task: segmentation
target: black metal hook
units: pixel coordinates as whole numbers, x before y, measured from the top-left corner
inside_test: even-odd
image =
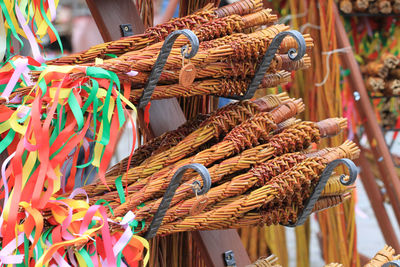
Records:
[[[188,169],[192,169],[199,173],[203,182],[203,186],[200,190],[192,189],[197,195],[201,195],[207,193],[211,186],[211,180],[210,175],[206,167],[201,164],[196,163],[192,163],[184,166],[178,169],[173,176],[170,183],[156,212],[147,232],[144,237],[147,239],[150,239],[155,236],[161,224],[165,214],[170,205],[170,203],[181,180],[184,174]],[[196,181],[192,184],[201,184]]]
[[[383,267],[394,267],[392,266],[396,267],[400,267],[400,260],[395,260],[384,264],[384,265],[381,266]]]
[[[199,41],[196,35],[191,31],[187,29],[177,30],[173,32],[167,36],[161,49],[157,59],[153,67],[148,80],[138,104],[139,108],[142,108],[146,106],[150,100],[157,83],[161,75],[163,69],[166,63],[174,43],[178,37],[182,34],[186,36],[189,40],[191,44],[191,49],[189,53],[182,53],[186,59],[192,58],[198,52],[199,46]]]
[[[346,165],[349,171],[349,180],[344,179],[345,176],[343,174],[340,178],[340,182],[344,185],[348,186],[354,183],[356,179],[358,174],[358,170],[354,162],[349,159],[338,159],[329,163],[326,167],[321,175],[320,179],[318,183],[310,197],[306,202],[305,207],[300,214],[297,221],[283,226],[291,227],[295,227],[304,224],[307,219],[311,213],[317,200],[318,200],[328,180],[331,176],[334,170],[338,165],[342,164]]]
[[[296,41],[298,45],[297,51],[295,48],[290,48],[287,54],[289,58],[294,61],[300,60],[304,56],[306,52],[306,44],[305,40],[303,36],[300,32],[293,30],[282,32],[276,35],[269,46],[263,58],[261,63],[259,65],[246,93],[242,96],[238,96],[228,97],[233,99],[240,100],[249,99],[253,97],[255,92],[258,88],[263,79],[265,74],[269,67],[284,38],[288,36],[292,36]]]

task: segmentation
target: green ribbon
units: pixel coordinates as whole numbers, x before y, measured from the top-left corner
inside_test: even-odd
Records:
[[[5,138],[4,139],[0,141],[0,153],[1,153],[11,144],[14,139],[15,135],[15,131],[11,129],[10,129],[7,134]]]
[[[102,205],[108,207],[112,215],[114,216],[114,214],[113,210],[108,201],[107,201],[103,199],[100,199],[96,201],[95,205]]]
[[[59,36],[57,31],[48,18],[46,13],[44,9],[43,0],[41,0],[40,11],[41,9],[42,16],[55,35],[57,39],[57,41],[60,47],[61,53],[62,55],[63,53],[63,46],[61,41],[60,36]]]
[[[122,182],[122,175],[118,177],[115,181],[116,188],[120,199],[120,203],[122,204],[126,203],[124,202],[126,201],[124,192]]]
[[[78,125],[78,131],[79,131],[83,128],[84,124],[84,119],[82,111],[74,94],[71,89],[71,92],[68,99],[68,103],[71,109],[72,113],[73,113]]]

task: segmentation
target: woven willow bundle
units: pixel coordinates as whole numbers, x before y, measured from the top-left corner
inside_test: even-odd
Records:
[[[168,234],[181,231],[222,229],[240,226],[243,224],[237,223],[242,219],[248,221],[247,215],[257,210],[258,216],[260,216],[259,210],[266,212],[271,212],[280,216],[267,216],[267,225],[271,224],[288,223],[288,217],[290,221],[295,222],[298,210],[303,208],[304,201],[308,198],[309,193],[319,180],[321,174],[328,160],[321,157],[310,157],[286,171],[270,179],[263,186],[235,199],[230,203],[218,208],[173,222],[162,225],[158,230],[158,234]],[[267,175],[268,171],[260,170],[257,174],[253,173],[253,175],[257,175],[258,179],[264,179],[263,176]],[[285,203],[283,207],[269,206],[271,202],[280,203]],[[326,204],[335,204],[337,200],[329,202],[325,200]],[[290,200],[288,203],[284,202]]]
[[[108,54],[114,54],[119,55],[129,51],[137,50],[145,47],[153,43],[159,42],[163,40],[171,33],[176,30],[183,29],[194,29],[200,25],[218,18],[229,16],[233,14],[243,15],[255,12],[262,8],[262,1],[256,0],[243,0],[238,4],[232,5],[219,9],[210,9],[210,6],[191,15],[180,18],[173,19],[168,22],[152,27],[146,29],[145,33],[128,37],[121,38],[120,40],[109,42],[94,46],[83,52],[53,60],[46,62],[50,65],[80,64],[93,61],[97,58],[103,58]]]
[[[196,68],[202,66],[222,60],[244,61],[245,60],[262,58],[268,48],[271,41],[278,33],[289,30],[289,26],[278,24],[256,32],[247,35],[245,39],[238,36],[233,40],[227,39],[227,44],[212,48],[199,51],[190,61]],[[114,72],[118,74],[127,73],[132,70],[143,72],[150,72],[155,63],[157,58],[153,56],[149,58],[141,59],[141,55],[125,56],[118,58],[106,60],[103,64],[98,64],[97,66]],[[180,49],[176,49],[175,53],[172,53],[168,59],[164,68],[168,70],[173,69],[178,69],[182,67],[182,56],[180,53]],[[281,45],[282,49],[279,53],[283,53],[291,48],[297,48],[297,44],[293,38],[286,38],[287,40]],[[314,45],[311,40],[305,43],[309,49]]]
[[[266,143],[245,151],[239,155],[225,160],[220,163],[215,165],[208,169],[212,179],[213,184],[220,182],[226,175],[232,174],[238,171],[247,169],[253,166],[267,161],[267,163],[263,168],[270,168],[269,176],[272,177],[292,167],[306,158],[307,154],[298,153],[290,154],[293,152],[306,149],[313,142],[319,143],[320,137],[327,137],[328,135],[320,134],[326,132],[323,126],[323,122],[318,124],[322,127],[320,129],[317,124],[310,122],[302,122],[283,130],[282,132],[272,137]],[[178,187],[170,204],[174,205],[183,200],[193,196],[191,188],[191,184],[201,177],[193,177],[192,179]],[[155,213],[162,199],[148,203],[141,209],[137,211],[136,216],[139,218],[145,218]],[[248,186],[259,185],[263,182],[256,179],[252,181],[248,175],[235,177],[231,182],[234,184],[236,180],[240,183],[246,182]],[[194,200],[196,199],[192,199],[187,202],[183,202],[168,211],[164,218],[164,221],[169,221],[169,213],[173,213],[176,210],[182,212],[182,207],[191,207]],[[337,120],[338,126],[336,132],[329,132],[331,136],[338,134],[342,128],[346,125],[345,120]],[[316,153],[311,153],[308,156],[320,156],[330,152],[329,148]],[[346,142],[343,147],[354,147],[351,143]],[[216,190],[212,188],[209,194]],[[269,161],[268,160],[274,157],[278,157]],[[229,183],[224,186],[231,186]],[[219,196],[216,193],[217,201]],[[244,186],[243,190],[248,190]],[[113,200],[107,198],[106,200]]]
[[[243,194],[243,193],[253,187],[260,187],[264,185],[272,178],[290,169],[304,160],[309,156],[299,153],[291,154],[289,153],[266,162],[255,166],[251,170],[244,174],[236,176],[230,180],[220,185],[213,187],[205,196],[206,200],[202,207],[210,206],[224,199]],[[168,210],[164,218],[163,223],[174,221],[187,216],[191,213],[192,208],[198,201],[198,197],[194,197],[185,201],[177,203],[174,207]],[[345,157],[349,158],[353,158],[357,156],[359,151],[354,143],[346,143],[341,146],[325,152],[324,158],[341,158]],[[349,188],[340,185],[340,181],[336,178],[329,183],[330,184],[325,193],[325,196],[331,197],[347,192]],[[139,209],[136,213],[137,219],[142,218],[144,209]],[[260,180],[259,172],[264,172],[267,174],[263,176],[263,180]],[[146,208],[150,205],[146,204]],[[171,203],[173,205],[177,202]]]
[[[287,101],[277,108],[271,111],[257,114],[248,120],[236,127],[230,132],[226,136],[221,142],[208,149],[201,151],[195,155],[180,161],[159,171],[151,176],[139,181],[145,185],[139,191],[128,196],[126,202],[115,208],[114,212],[115,216],[121,216],[141,203],[149,199],[159,196],[165,191],[173,175],[177,169],[189,163],[199,163],[207,166],[220,159],[230,156],[247,148],[258,144],[260,140],[267,140],[273,132],[273,130],[277,128],[277,124],[292,117],[298,113],[304,111],[304,106],[301,101]]]
[[[271,110],[279,105],[288,98],[286,95],[272,95],[252,101],[244,101],[231,104],[217,111],[197,129],[187,136],[175,146],[167,150],[161,152],[148,158],[140,165],[131,169],[127,172],[125,177],[128,184],[130,184],[141,178],[145,178],[166,167],[176,162],[194,152],[202,145],[215,138],[217,141],[222,136],[226,134],[233,128],[253,116],[260,113]],[[96,184],[92,184],[84,187],[89,196],[93,196],[104,193],[107,189],[106,185]],[[118,177],[112,176],[106,178],[109,188],[115,189],[114,181]]]

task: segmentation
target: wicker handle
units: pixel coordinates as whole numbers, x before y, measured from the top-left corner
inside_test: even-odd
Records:
[[[358,170],[355,164],[349,159],[337,159],[328,164],[324,170],[321,176],[319,181],[310,197],[306,202],[303,211],[299,214],[298,219],[295,223],[290,223],[283,226],[291,227],[295,227],[304,224],[307,219],[311,213],[317,200],[318,200],[328,180],[331,176],[334,170],[338,165],[342,164],[346,165],[349,171],[349,178],[345,179],[345,175],[340,176],[340,181],[343,185],[348,186],[354,183],[356,179],[358,174]]]
[[[253,97],[255,92],[258,88],[264,77],[264,76],[284,39],[289,35],[293,37],[296,41],[298,45],[298,49],[292,48],[287,53],[290,60],[295,61],[299,60],[305,55],[306,51],[306,44],[305,40],[303,36],[300,32],[293,30],[282,32],[276,35],[269,46],[255,74],[253,79],[250,84],[246,93],[242,96],[230,97],[231,98],[239,100],[249,99]]]
[[[393,261],[386,263],[383,265],[381,266],[384,267],[394,267],[392,266],[396,267],[400,267],[400,260],[396,260],[394,261]]]
[[[190,40],[191,48],[190,52],[182,53],[185,58],[188,59],[194,57],[198,51],[199,47],[199,41],[196,35],[191,31],[187,29],[177,30],[173,32],[167,36],[149,76],[148,81],[144,89],[138,105],[140,109],[146,106],[150,100],[157,83],[161,75],[163,69],[166,63],[174,43],[178,37],[182,34],[186,36]]]
[[[178,169],[173,176],[169,185],[157,210],[145,236],[146,239],[150,239],[155,236],[161,224],[166,212],[169,207],[176,190],[179,185],[182,178],[184,174],[188,169],[192,169],[199,173],[202,179],[203,183],[203,187],[199,190],[195,189],[199,184],[196,180],[193,184],[194,186],[194,190],[197,195],[201,195],[207,193],[211,186],[211,178],[207,168],[202,165],[203,164],[193,163],[184,166]]]

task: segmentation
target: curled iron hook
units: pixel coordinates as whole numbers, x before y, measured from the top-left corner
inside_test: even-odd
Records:
[[[147,239],[153,238],[156,234],[161,224],[166,212],[169,207],[176,190],[179,185],[182,178],[185,173],[188,169],[192,169],[201,175],[203,183],[203,187],[199,190],[193,188],[193,190],[197,195],[201,195],[207,193],[211,186],[211,180],[210,175],[206,167],[201,164],[196,163],[192,163],[184,166],[178,169],[173,176],[169,185],[158,208],[150,225],[144,237]],[[197,180],[192,184],[201,185]]]
[[[184,58],[188,59],[194,57],[198,51],[199,47],[199,41],[196,35],[191,31],[187,29],[177,30],[168,35],[165,40],[155,63],[149,76],[148,81],[139,100],[138,108],[142,108],[146,106],[150,100],[157,83],[161,75],[163,69],[166,63],[174,43],[178,37],[182,34],[186,36],[190,42],[191,46],[190,52],[182,53]]]
[[[395,260],[390,262],[389,262],[382,265],[382,267],[394,267],[392,266],[396,267],[400,267],[400,260]]]
[[[338,165],[343,164],[348,168],[349,172],[349,177],[347,180],[343,174],[340,178],[340,181],[343,185],[348,186],[354,183],[356,179],[358,174],[358,170],[354,162],[349,159],[338,159],[329,163],[324,170],[321,175],[320,179],[313,192],[309,198],[306,202],[304,208],[298,217],[298,220],[294,223],[287,224],[283,226],[291,227],[295,227],[304,224],[307,219],[311,213],[317,200],[318,200],[328,180],[331,176],[334,170]]]
[[[292,36],[296,41],[298,45],[298,49],[292,48],[287,52],[289,58],[294,61],[300,60],[304,56],[306,52],[306,44],[305,40],[303,36],[300,32],[293,30],[282,32],[276,35],[269,46],[261,62],[258,67],[246,93],[242,96],[238,96],[228,97],[233,99],[240,100],[249,99],[253,97],[256,90],[257,90],[265,75],[265,74],[269,67],[284,38],[288,36]]]

